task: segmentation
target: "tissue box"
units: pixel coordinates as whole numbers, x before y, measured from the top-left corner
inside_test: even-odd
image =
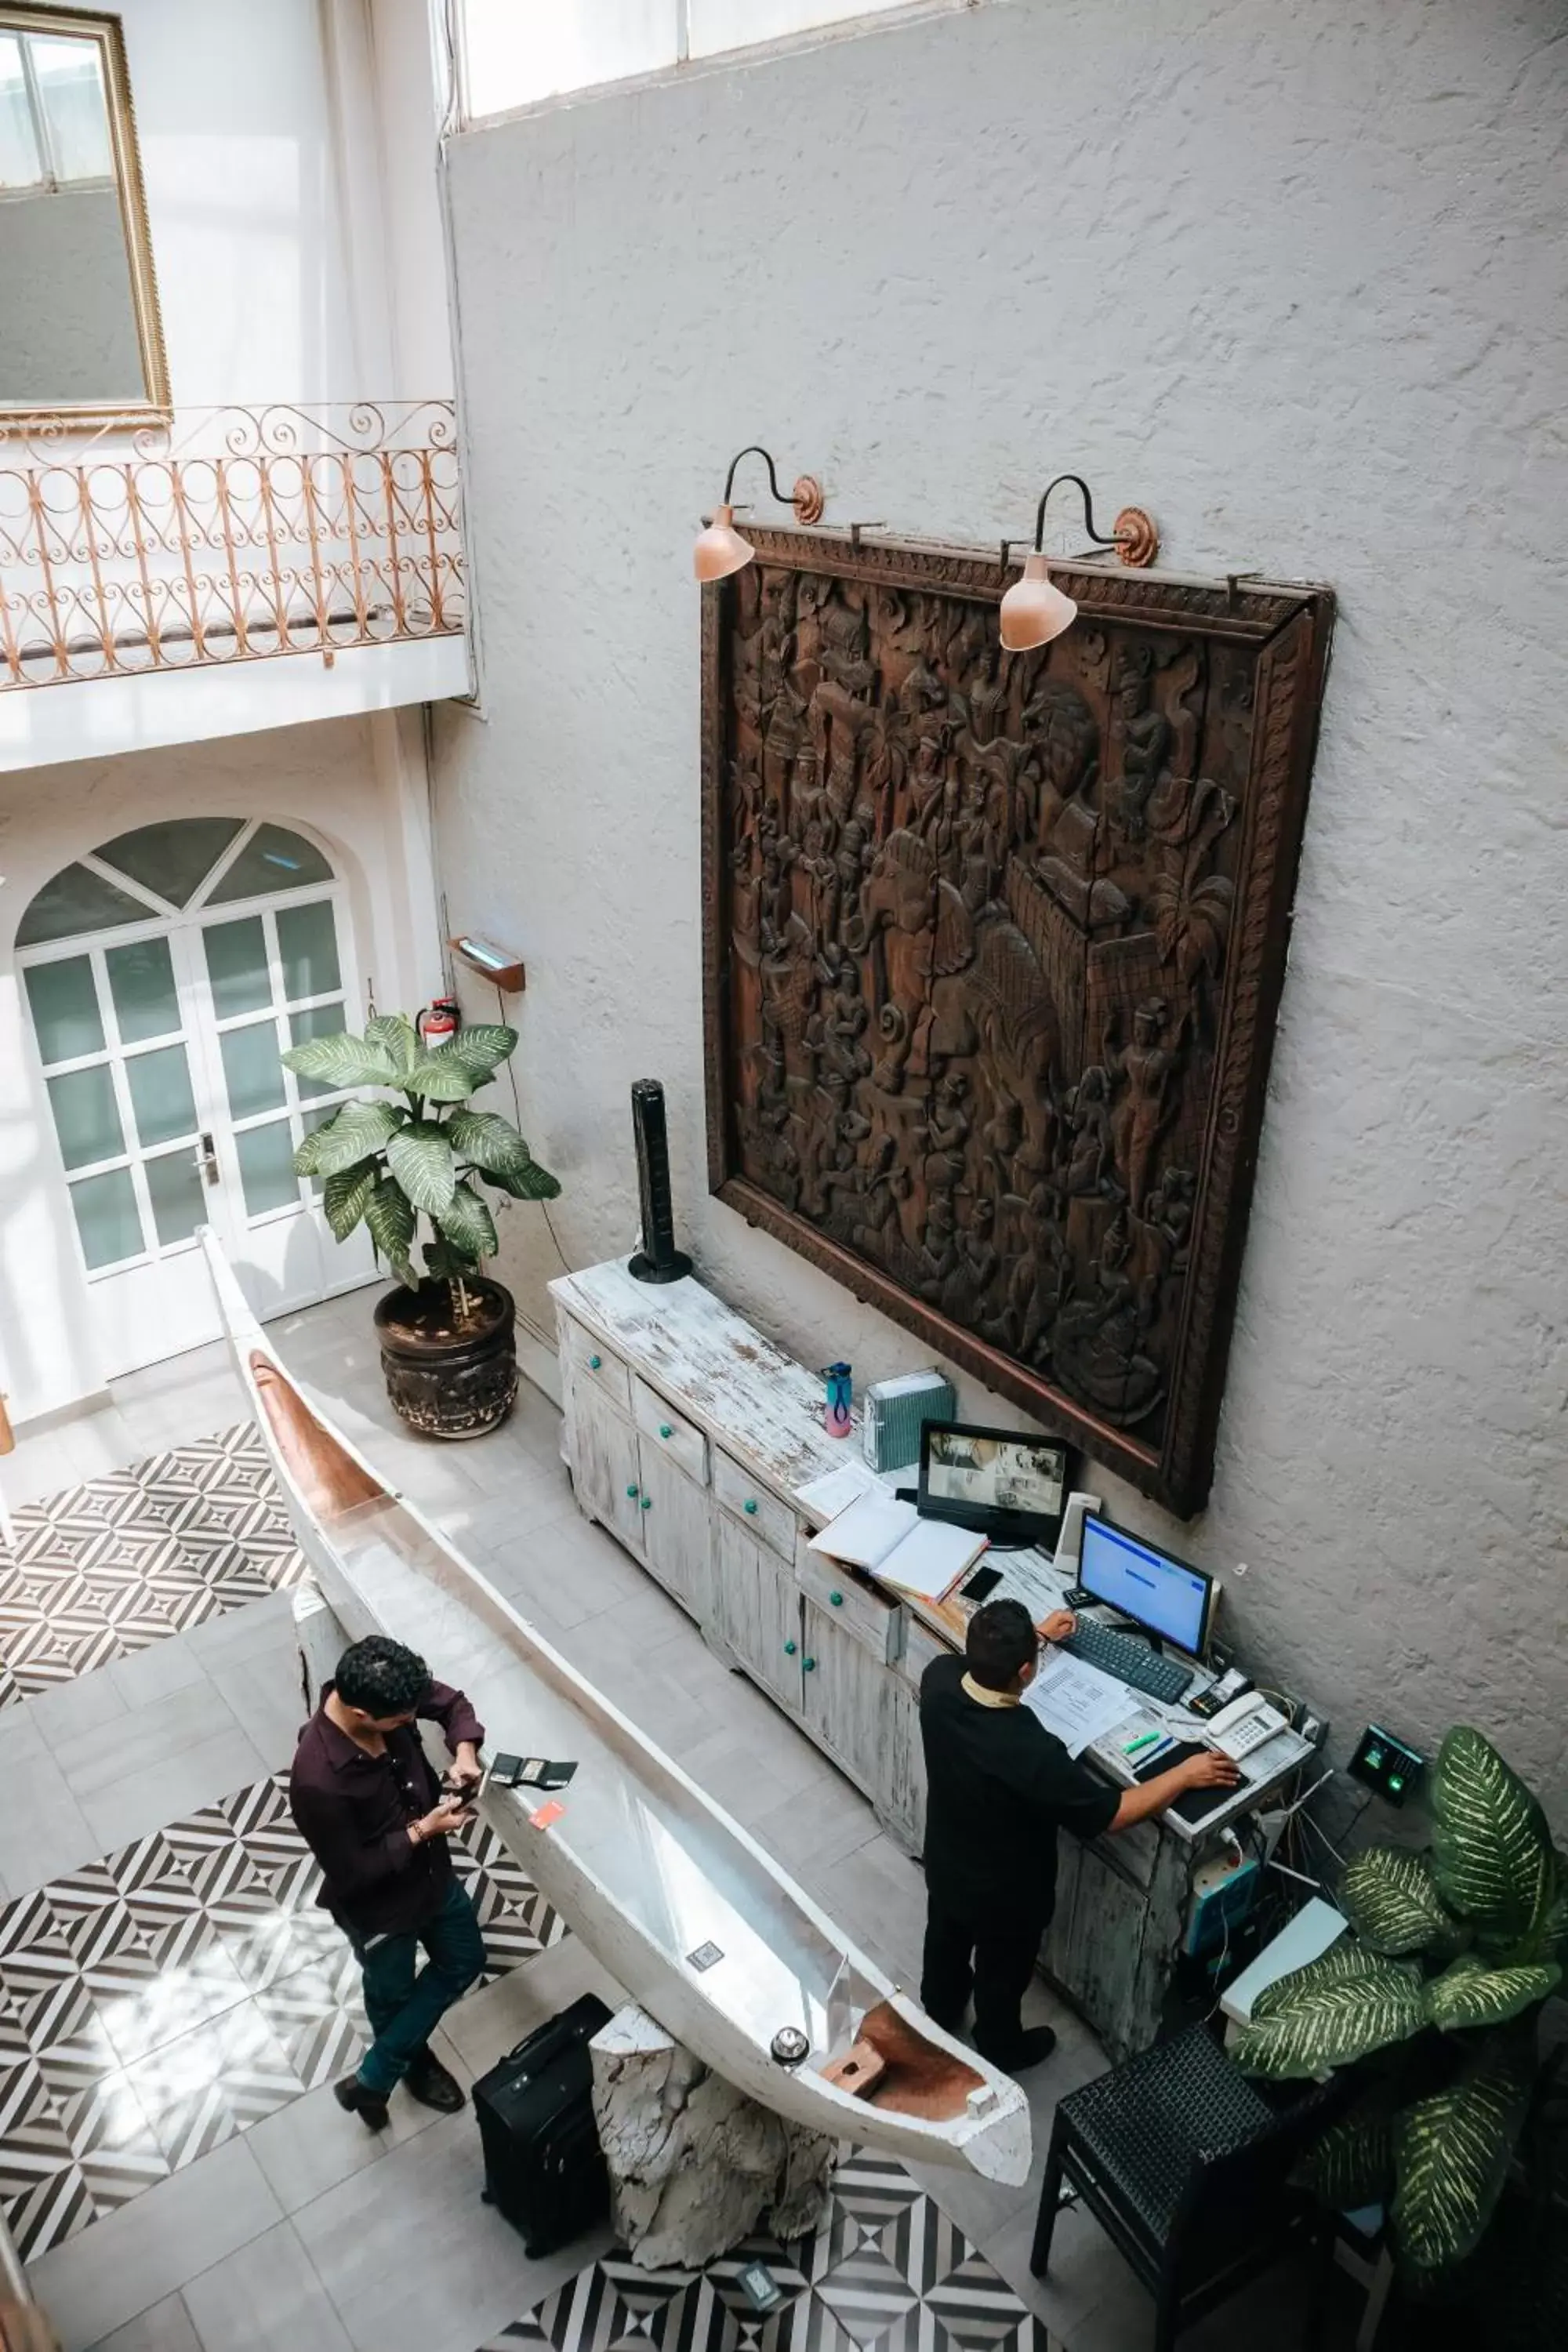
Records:
[[[897,1377],[868,1386],[862,1397],[862,1441],[865,1461],[878,1472],[898,1469],[919,1462],[922,1427],[927,1421],[951,1421],[956,1413],[956,1394],[950,1382],[934,1369]]]

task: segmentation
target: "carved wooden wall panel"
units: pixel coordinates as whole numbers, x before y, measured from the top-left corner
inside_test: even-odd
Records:
[[[1002,654],[994,608],[1010,576],[994,558],[805,532],[751,530],[758,562],[704,594],[704,926],[710,1171],[714,1191],[1037,1417],[1184,1515],[1205,1501],[1332,612],[1329,591],[1180,581],[1088,564],[1057,573],[1081,605],[1076,626],[1037,654]]]

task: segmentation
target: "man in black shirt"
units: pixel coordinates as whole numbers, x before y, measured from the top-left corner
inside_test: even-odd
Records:
[[[964,1660],[943,1654],[928,1665],[921,1687],[921,1717],[928,1781],[925,1858],[929,1905],[921,2000],[931,2017],[956,2033],[973,1990],[975,2048],[990,2062],[1014,2074],[1047,2058],[1057,2038],[1050,2028],[1023,2029],[1020,2004],[1054,1907],[1058,1826],[1084,1839],[1121,1831],[1163,1810],[1188,1788],[1233,1785],[1239,1776],[1231,1759],[1207,1751],[1141,1785],[1120,1792],[1071,1759],[1063,1745],[1020,1700],[1036,1670],[1040,1641],[1065,1641],[1075,1626],[1069,1612],[1055,1612],[1037,1630],[1022,1602],[1005,1599],[984,1604],[969,1621]]]

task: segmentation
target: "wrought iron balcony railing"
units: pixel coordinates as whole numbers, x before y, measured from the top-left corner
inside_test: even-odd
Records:
[[[0,442],[0,691],[305,652],[332,660],[341,649],[462,633],[467,614],[453,404],[429,401],[303,409],[287,404],[176,413],[169,425],[89,440],[47,427]]]

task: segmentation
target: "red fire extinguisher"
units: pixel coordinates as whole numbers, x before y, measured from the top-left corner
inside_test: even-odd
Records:
[[[437,997],[420,1013],[416,1025],[422,1043],[431,1048],[437,1047],[457,1035],[461,1024],[460,1008],[457,1000],[451,997]]]

